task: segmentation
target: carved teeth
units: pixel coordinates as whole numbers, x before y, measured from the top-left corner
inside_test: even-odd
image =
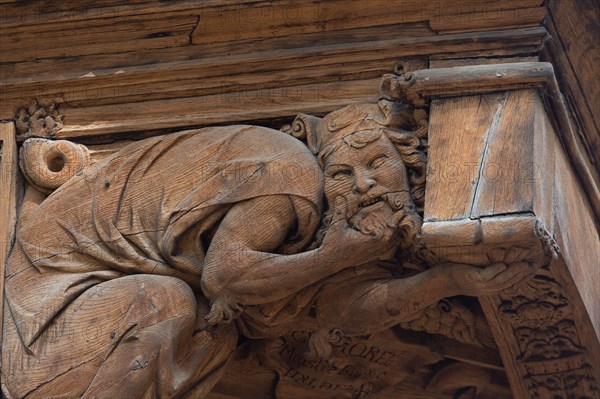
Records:
[[[378,196],[364,201],[360,204],[360,207],[366,207],[381,201],[383,200],[382,196]]]

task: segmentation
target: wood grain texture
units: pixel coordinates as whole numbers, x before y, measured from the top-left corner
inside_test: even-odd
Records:
[[[64,119],[69,121],[66,127],[56,134],[56,138],[68,138],[104,135],[114,133],[149,131],[171,128],[181,128],[193,126],[205,126],[211,124],[296,115],[298,112],[315,113],[333,110],[347,104],[372,101],[377,98],[377,85],[379,78],[355,81],[314,84],[259,90],[254,90],[210,95],[199,97],[182,98],[80,108],[63,108]]]
[[[480,299],[496,338],[515,398],[563,396],[598,396],[598,327],[597,314],[600,301],[589,280],[599,282],[597,270],[600,242],[594,222],[592,206],[584,197],[558,138],[549,120],[546,108],[534,90],[504,92],[499,112],[487,113],[488,120],[479,120],[482,113],[465,106],[462,113],[436,112],[436,108],[449,111],[458,104],[468,104],[464,98],[437,99],[431,102],[430,167],[434,170],[445,162],[461,161],[461,155],[447,149],[460,144],[462,137],[452,135],[454,123],[449,124],[450,129],[443,133],[436,131],[434,118],[464,121],[480,121],[484,127],[478,130],[485,139],[485,147],[478,152],[481,173],[472,181],[463,177],[460,181],[463,190],[450,188],[446,193],[471,193],[473,208],[462,207],[463,217],[456,218],[453,201],[442,200],[444,180],[435,179],[429,182],[423,235],[427,243],[443,259],[484,265],[497,257],[513,257],[540,265],[535,277],[513,289]],[[558,247],[554,239],[560,244],[561,253],[556,259],[553,254]],[[489,166],[494,166],[494,172],[482,173]],[[436,134],[445,135],[446,140],[436,139]],[[441,153],[436,153],[436,145],[441,146]],[[567,337],[564,343],[558,343],[563,336]],[[544,342],[538,348],[536,339]],[[553,349],[541,352],[540,347]],[[471,102],[478,97],[469,95]]]
[[[0,70],[2,77],[0,115],[12,115],[16,106],[32,97],[53,100],[66,106],[77,107],[143,101],[154,98],[161,99],[176,98],[297,85],[304,82],[328,82],[381,76],[384,72],[391,72],[395,61],[425,56],[431,54],[448,53],[477,50],[515,48],[526,45],[539,46],[545,33],[541,27],[508,32],[482,32],[473,37],[466,34],[399,38],[396,29],[388,39],[383,35],[377,40],[357,41],[338,36],[336,40],[345,42],[334,44],[314,45],[314,39],[307,41],[299,48],[290,48],[290,42],[282,42],[287,48],[272,49],[268,47],[259,52],[260,44],[248,42],[236,48],[222,47],[218,53],[204,53],[201,48],[190,47],[183,50],[172,49],[146,55],[150,60],[160,57],[161,63],[139,63],[140,53],[127,53],[130,57],[118,56],[69,59],[31,63],[3,64]],[[47,71],[61,69],[60,76]],[[406,71],[411,67],[410,62],[406,66]],[[249,49],[254,49],[255,53],[248,53]]]
[[[432,98],[490,92],[528,88],[539,88],[541,96],[535,95],[518,100],[514,98],[508,103],[502,102],[501,107],[507,106],[514,108],[519,107],[521,100],[530,113],[529,129],[545,129],[541,116],[532,126],[536,113],[543,115],[545,111],[550,115],[566,152],[583,186],[594,212],[596,226],[600,230],[600,175],[588,157],[582,156],[583,148],[577,133],[577,129],[567,107],[563,96],[559,89],[551,63],[531,63],[472,65],[416,71],[399,75],[385,75],[380,89],[385,98],[400,99],[422,106],[427,104]],[[496,119],[491,119],[489,133],[486,137],[486,144],[492,143],[492,148],[497,147],[494,143],[497,129],[508,129],[497,123],[528,123],[524,120],[509,118],[502,122],[503,112],[499,112]],[[526,180],[531,181],[534,177],[530,170],[536,166],[531,163],[523,166],[515,165],[505,170],[512,172],[515,182],[527,184]],[[507,151],[525,151],[522,141]],[[514,126],[502,133],[510,138],[512,128],[528,129],[528,126]],[[487,168],[481,167],[483,173],[496,164],[493,160]],[[520,118],[521,113],[515,113],[513,108],[507,115],[515,115]],[[545,104],[542,109],[540,99]],[[495,206],[488,202],[486,206]],[[528,145],[529,151],[533,145]]]
[[[13,243],[17,218],[17,197],[20,190],[18,186],[18,164],[17,147],[15,137],[16,134],[13,122],[2,122],[0,125],[0,318],[3,318],[4,300],[5,266]],[[0,325],[0,342],[2,342],[3,330]]]
[[[533,156],[533,143],[537,136],[534,130],[538,128],[535,123],[535,103],[541,101],[536,93],[531,91],[512,91],[507,93],[502,105],[492,120],[487,133],[486,143],[479,170],[479,178],[470,214],[472,218],[502,214],[525,213],[533,210],[532,200],[535,182]],[[537,112],[544,112],[539,106]]]
[[[266,22],[259,29],[269,36],[282,35],[296,32],[300,29],[325,31],[334,28],[346,29],[357,24],[366,25],[376,23],[377,16],[385,17],[381,10],[386,10],[398,20],[406,22],[410,20],[426,20],[433,18],[440,20],[457,14],[476,13],[495,13],[504,10],[524,9],[541,6],[542,0],[510,0],[500,3],[486,0],[475,3],[466,0],[456,1],[443,0],[434,2],[420,1],[402,3],[390,11],[385,2],[374,2],[370,8],[360,4],[348,4],[339,0],[322,3],[312,0],[291,1],[287,0],[274,4],[268,1],[243,0],[239,1],[231,0],[220,1],[212,0],[202,2],[181,0],[164,4],[156,0],[137,0],[125,3],[115,0],[106,0],[90,3],[64,2],[60,4],[48,4],[41,0],[36,0],[23,5],[16,2],[3,2],[2,22],[5,27],[15,27],[36,24],[58,24],[73,21],[83,24],[95,19],[166,13],[194,14],[221,22],[222,31],[230,30],[229,40],[234,40],[242,33],[250,33],[259,19]],[[361,16],[359,10],[363,12],[363,18],[349,18],[346,22],[343,17],[352,11]],[[244,21],[248,27],[237,27],[232,24],[236,22]],[[216,22],[209,21],[206,28],[211,26]]]
[[[547,173],[554,172],[552,192],[544,197],[553,199],[554,224],[555,224],[557,241],[561,244],[563,258],[576,287],[573,291],[578,293],[585,305],[579,311],[587,310],[587,314],[596,333],[596,338],[600,339],[600,299],[597,288],[600,281],[600,239],[599,234],[593,222],[593,212],[590,205],[585,199],[582,188],[577,182],[577,177],[571,168],[567,157],[561,147],[555,134],[549,134],[550,144],[554,150],[554,158],[548,159],[548,163],[554,161],[554,166],[548,165]],[[551,127],[549,133],[553,133]]]
[[[594,1],[587,0],[575,2],[560,0],[555,0],[548,3],[548,17],[545,24],[553,39],[547,42],[542,52],[544,58],[552,62],[555,66],[561,89],[565,96],[568,105],[581,133],[584,146],[583,150],[592,161],[596,168],[600,169],[600,107],[600,88],[594,83],[599,72],[598,61],[600,54],[600,33],[598,29],[600,22],[600,11]]]
[[[494,7],[483,12],[472,12],[464,14],[456,14],[448,15],[444,18],[434,18],[429,21],[432,30],[439,33],[458,32],[469,32],[496,29],[507,29],[513,27],[539,26],[544,19],[547,13],[545,7],[529,8],[520,8],[508,10],[501,10]]]
[[[99,148],[86,168],[87,149],[73,143],[31,137],[23,143],[21,166],[29,181],[50,196],[22,208],[18,239],[7,265],[6,296],[12,313],[4,318],[3,365],[4,392],[11,397],[43,398],[55,395],[133,396],[152,390],[160,396],[206,396],[222,376],[241,336],[268,345],[257,379],[250,381],[250,366],[241,364],[248,385],[260,379],[265,386],[253,390],[291,397],[356,397],[357,393],[389,395],[408,393],[424,397],[449,397],[475,383],[469,376],[423,390],[423,382],[438,375],[434,366],[447,359],[456,364],[468,363],[468,369],[485,381],[474,386],[483,398],[506,397],[506,383],[492,383],[492,374],[501,373],[494,346],[478,308],[460,296],[482,296],[507,288],[531,272],[525,263],[504,259],[489,271],[463,263],[435,263],[417,273],[397,274],[402,267],[396,253],[420,263],[430,261],[419,234],[426,157],[424,112],[404,104],[383,100],[373,103],[354,104],[320,117],[300,116],[305,131],[293,130],[295,137],[263,127],[242,125],[190,130],[138,141],[117,149]],[[425,334],[438,334],[469,349],[484,348],[481,355],[468,361],[448,349],[448,359],[426,346],[406,343],[391,328],[398,324]],[[327,214],[321,215],[322,203],[327,203]],[[221,394],[239,395],[235,388]]]
[[[505,90],[513,90],[531,88],[538,88],[549,86],[555,76],[551,63],[533,62],[499,64],[492,62],[484,65],[465,65],[454,67],[429,69],[416,71],[398,76],[391,75],[384,77],[384,83],[382,87],[383,94],[392,98],[399,99],[420,105],[425,105],[430,98],[489,93]]]
[[[466,96],[442,100],[434,100],[431,107],[430,130],[428,139],[430,147],[428,166],[428,184],[425,201],[428,205],[425,210],[424,221],[463,219],[470,216],[479,178],[481,161],[486,145],[486,141],[491,122],[496,114],[501,112],[506,93],[478,96]],[[449,197],[454,201],[443,201]]]
[[[446,261],[485,266],[498,257],[507,247],[526,248],[527,256],[521,256],[529,262],[536,263],[543,262],[547,256],[547,249],[540,240],[537,230],[540,225],[539,219],[532,215],[524,214],[516,216],[499,216],[485,217],[478,219],[467,219],[448,221],[425,222],[423,226],[423,236],[426,244],[436,255],[442,261]]]
[[[177,369],[185,363],[202,381],[190,396],[223,399],[278,397],[329,399],[332,391],[354,398],[363,387],[340,371],[349,367],[369,384],[391,383],[379,392],[378,398],[456,399],[465,389],[476,386],[478,399],[510,399],[503,362],[518,398],[561,396],[598,397],[600,303],[597,298],[600,218],[598,122],[596,76],[598,10],[589,1],[483,0],[386,2],[213,0],[203,1],[114,0],[49,2],[0,0],[0,119],[15,118],[14,110],[34,97],[57,103],[59,110],[49,119],[40,113],[17,125],[21,141],[32,135],[108,144],[91,146],[91,174],[78,170],[102,191],[91,200],[89,190],[71,191],[72,179],[44,201],[41,192],[24,206],[19,222],[33,232],[20,237],[37,256],[49,250],[60,268],[88,264],[99,256],[102,270],[124,266],[123,257],[135,257],[135,276],[119,277],[84,297],[58,316],[33,352],[48,352],[56,361],[19,359],[21,335],[9,326],[2,374],[11,367],[15,390],[38,378],[43,380],[60,368],[67,371],[31,396],[77,395],[78,384],[98,372],[98,354],[113,344],[118,348],[101,373],[122,396],[132,396],[146,389],[114,381],[157,368],[160,382],[183,381],[192,374]],[[151,224],[160,218],[146,208],[159,204],[163,211],[171,198],[203,181],[208,166],[195,167],[198,156],[212,157],[211,145],[189,146],[176,154],[160,146],[178,136],[175,130],[250,121],[277,127],[299,113],[324,114],[347,105],[377,101],[377,79],[400,63],[407,72],[433,68],[535,60],[541,48],[545,57],[554,63],[564,100],[555,81],[549,90],[544,76],[524,76],[523,84],[498,66],[487,79],[474,78],[468,67],[448,76],[422,75],[432,81],[432,96],[419,105],[431,105],[428,183],[423,230],[425,243],[447,262],[421,274],[410,270],[426,267],[407,262],[401,278],[348,263],[348,274],[327,276],[325,289],[316,288],[316,299],[289,298],[290,307],[271,303],[252,312],[256,298],[275,297],[264,292],[302,282],[300,274],[276,284],[264,283],[268,271],[237,273],[208,266],[206,295],[219,298],[212,312],[202,290],[188,291],[197,276],[182,284],[154,278],[156,262],[148,275],[139,272],[161,231]],[[252,342],[252,322],[257,320],[260,329],[295,306],[308,306],[312,315],[287,325],[290,330],[309,329],[319,344],[333,325],[349,333],[333,350],[338,373],[318,373],[301,350],[293,360],[278,349],[253,362],[242,356],[230,356],[237,342]],[[188,246],[199,241],[216,253],[227,246],[217,233],[234,231],[234,220],[243,220],[253,240],[270,239],[278,230],[274,220],[286,224],[280,230],[291,232],[305,217],[292,222],[285,204],[268,202],[266,219],[250,204],[245,218],[229,210],[198,222],[217,226],[201,237],[180,239],[168,256],[190,255],[195,266],[205,260]],[[503,278],[529,262],[546,262],[557,240],[563,254],[520,287],[498,293],[497,284],[484,267],[495,261],[509,264]],[[433,302],[443,294],[461,297],[442,300],[402,326],[413,328],[414,340],[385,327],[416,303]],[[125,239],[135,250],[112,249],[81,254],[75,242],[85,233],[102,235],[89,243],[114,245],[117,229],[132,229]],[[358,183],[371,163],[342,146],[332,157],[352,166],[351,173]],[[336,240],[335,261],[360,249],[354,261],[382,244],[353,243],[346,237]],[[236,316],[241,308],[247,329],[222,327],[210,335],[203,331],[203,321]],[[369,362],[379,358],[386,344],[400,360],[382,377],[374,378]],[[61,162],[38,150],[31,170],[45,176]],[[124,204],[119,215],[100,216],[86,208],[89,201],[101,203],[99,209]],[[383,214],[363,212],[349,221],[364,229]],[[492,293],[481,300],[502,353],[498,349],[474,297]],[[252,255],[236,246],[222,256],[236,252],[235,271]],[[290,340],[274,322],[266,330],[274,342]],[[318,266],[319,274],[336,262],[311,259],[299,272]],[[67,257],[53,251],[53,239],[72,244]],[[255,158],[278,140],[262,140],[246,160]],[[327,120],[344,125],[357,109],[351,108]],[[123,152],[127,144],[146,150],[148,158]],[[44,304],[61,289],[46,281]],[[163,135],[160,140],[133,143],[122,139]],[[127,168],[134,164],[151,171],[143,179]],[[235,284],[239,275],[255,277],[263,283]],[[242,290],[251,305],[238,307]],[[265,367],[265,359],[279,362],[279,369]],[[206,390],[223,374],[223,379],[208,396]],[[163,256],[162,248],[148,257],[153,262]],[[137,352],[161,357],[128,358]],[[222,138],[230,133],[224,128],[214,127]],[[281,156],[293,144],[275,148]],[[8,194],[0,190],[0,211]],[[62,206],[47,205],[57,196]],[[52,231],[52,217],[62,226]],[[353,199],[336,183],[338,193]],[[324,383],[315,389],[313,377]],[[233,295],[216,295],[220,288]],[[226,150],[224,158],[238,159]]]

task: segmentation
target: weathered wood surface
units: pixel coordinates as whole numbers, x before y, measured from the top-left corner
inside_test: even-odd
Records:
[[[390,75],[383,83],[382,91],[393,98],[398,98],[420,106],[426,105],[429,99],[439,97],[454,97],[474,93],[481,94],[495,92],[503,90],[511,90],[531,88],[540,88],[548,85],[554,76],[554,72],[551,63],[529,62],[521,63],[494,63],[486,65],[463,65],[455,67],[426,69],[403,74],[399,77]]]
[[[15,128],[13,122],[1,122],[0,125],[0,320],[3,316],[4,306],[4,275],[5,265],[13,243],[17,218],[17,199],[20,188],[18,184],[18,160]],[[2,326],[0,326],[0,342],[2,342]]]
[[[425,68],[428,55],[443,56],[470,53],[484,55],[533,53],[542,45],[546,31],[530,19],[506,19],[512,11],[539,8],[540,0],[517,0],[499,3],[488,1],[475,4],[471,2],[423,1],[401,3],[391,9],[382,1],[349,4],[345,1],[251,2],[212,2],[178,1],[165,4],[154,1],[121,2],[115,0],[89,4],[62,1],[60,5],[37,2],[1,4],[0,117],[12,118],[16,107],[34,97],[58,103],[66,122],[63,137],[91,137],[135,131],[136,121],[127,126],[120,114],[111,119],[111,109],[101,108],[122,105],[136,115],[147,115],[147,124],[139,125],[138,132],[144,132],[153,124],[173,129],[264,118],[294,116],[293,104],[312,94],[315,85],[335,85],[374,79],[393,69],[395,63],[403,62],[406,70]],[[495,25],[482,33],[436,34],[429,25],[454,20],[455,15],[500,13],[505,18],[495,18]],[[253,99],[246,109],[232,112],[233,118],[198,118],[185,125],[187,104],[202,109],[214,102],[229,104],[232,99],[242,105],[247,97]],[[373,100],[374,91],[356,91],[349,97],[340,92],[340,101],[332,107],[328,99],[312,98],[313,103],[324,102],[321,114],[351,103]],[[269,107],[272,111],[256,118],[243,114]],[[172,119],[156,118],[152,114],[166,107]],[[301,106],[295,112],[314,112]],[[272,106],[273,97],[277,97],[278,108]],[[82,116],[94,115],[96,119],[91,120]],[[410,65],[412,59],[421,65]]]
[[[377,0],[368,7],[337,0],[324,3],[312,0],[291,1],[287,0],[274,4],[269,1],[241,0],[211,0],[200,3],[196,1],[177,1],[164,4],[156,0],[138,0],[125,3],[114,0],[97,1],[90,5],[67,1],[60,4],[49,4],[41,0],[20,4],[16,1],[3,2],[2,23],[8,27],[15,27],[42,22],[59,24],[70,22],[83,22],[96,19],[155,14],[185,13],[203,16],[207,19],[206,26],[219,31],[215,23],[220,22],[220,35],[225,36],[228,31],[230,36],[223,38],[230,41],[237,40],[242,33],[252,34],[258,27],[265,36],[282,36],[289,33],[285,29],[297,29],[325,31],[337,29],[349,29],[357,25],[368,26],[380,24],[379,19],[393,14],[394,22],[427,21],[431,19],[439,20],[469,13],[485,13],[489,16],[493,13],[508,10],[526,9],[541,6],[543,0],[509,0],[502,3],[486,0],[475,3],[464,0],[454,1],[442,0],[433,2],[419,1],[401,3],[391,11],[387,3]],[[247,27],[238,25],[244,17],[250,20]],[[352,11],[361,16],[349,19],[344,17],[353,15]],[[258,25],[257,20],[264,22],[271,21],[271,24]]]
[[[377,103],[351,105],[320,118],[301,115],[303,129],[290,129],[305,144],[281,132],[254,126],[229,126],[187,131],[135,142],[85,168],[88,150],[69,142],[32,138],[23,143],[20,166],[29,181],[28,196],[38,189],[51,193],[47,199],[23,208],[17,242],[7,264],[6,298],[12,312],[5,314],[2,371],[5,394],[11,397],[86,396],[99,395],[136,397],[151,389],[159,396],[207,395],[223,374],[240,335],[266,344],[261,366],[279,375],[271,389],[289,397],[315,397],[413,394],[436,398],[450,397],[462,389],[474,390],[480,398],[507,397],[506,385],[492,380],[502,373],[493,343],[479,309],[465,299],[446,297],[490,295],[512,286],[533,273],[527,263],[502,258],[483,269],[463,263],[435,263],[424,247],[419,233],[425,176],[425,113],[408,105],[383,100]],[[446,340],[448,358],[426,346],[405,343],[393,327],[397,325],[427,334],[440,334],[470,350],[484,349],[469,361],[456,354]],[[470,372],[461,377],[453,368],[438,371],[439,362],[464,363]],[[453,384],[439,382],[452,373]],[[424,381],[437,380],[422,390]],[[322,201],[328,206],[321,216]]]
[[[56,101],[59,110],[48,119],[44,113],[34,117],[35,127],[27,122],[18,140],[33,136],[84,140],[89,143],[121,141],[89,148],[95,180],[113,187],[122,170],[97,168],[124,146],[122,138],[139,138],[200,126],[255,120],[277,127],[298,112],[323,114],[346,105],[375,100],[377,79],[400,62],[406,71],[437,67],[481,64],[537,55],[542,47],[545,58],[553,60],[566,99],[562,105],[548,104],[568,153],[566,158],[548,120],[540,120],[542,113],[520,112],[538,99],[523,92],[480,95],[481,85],[461,92],[477,96],[433,101],[432,130],[442,131],[441,119],[454,131],[471,139],[454,146],[450,136],[435,145],[434,158],[446,147],[465,150],[464,160],[452,151],[443,156],[462,160],[429,169],[433,190],[427,201],[446,205],[429,211],[439,215],[424,224],[425,239],[448,259],[485,265],[490,262],[487,246],[536,248],[529,258],[541,259],[552,240],[541,240],[536,228],[542,224],[563,252],[545,279],[568,293],[567,304],[555,313],[565,320],[592,320],[571,341],[578,348],[572,353],[560,353],[568,362],[541,361],[545,369],[522,363],[511,363],[523,348],[504,338],[525,324],[546,337],[543,326],[558,321],[515,320],[502,313],[497,297],[482,301],[498,338],[512,381],[516,381],[525,369],[535,385],[541,372],[551,380],[572,371],[575,378],[584,379],[576,362],[600,358],[593,330],[600,314],[594,288],[600,276],[590,271],[598,260],[597,233],[590,210],[600,203],[586,200],[576,179],[582,179],[587,195],[597,187],[593,168],[599,165],[596,75],[597,40],[581,40],[597,31],[598,11],[587,2],[526,0],[494,1],[404,1],[391,8],[386,2],[304,1],[186,1],[160,2],[153,0],[77,2],[0,1],[0,118],[12,118],[17,105],[28,104],[32,97]],[[445,315],[477,320],[476,324],[458,331],[478,330],[474,340],[459,343],[449,324],[429,325],[436,317],[410,323],[417,331],[414,349],[419,353],[433,352],[484,382],[491,378],[493,384],[477,385],[479,398],[509,398],[506,378],[488,329],[481,327],[481,309],[468,305],[469,310]],[[267,397],[275,385],[273,371],[235,359],[211,398]],[[381,391],[379,398],[453,398],[458,386],[439,384],[439,379],[471,383],[452,374],[452,366],[434,375],[429,368],[407,373],[404,381]],[[305,370],[297,370],[299,374],[285,376],[285,382],[299,398],[312,397],[297,386],[303,384]],[[68,373],[55,383],[65,387],[83,377]],[[23,209],[22,223],[42,197],[40,193]],[[514,162],[504,169],[508,154],[514,158],[534,159],[531,164]],[[553,39],[539,26],[547,9],[551,13],[544,23]],[[475,120],[466,120],[464,114],[478,109]],[[453,337],[428,336],[433,329]],[[516,134],[533,128],[532,138]],[[448,90],[454,79],[438,82]],[[561,98],[555,88],[548,97]],[[442,178],[448,191],[438,190]],[[77,353],[68,344],[64,353]],[[435,109],[451,103],[439,114]],[[538,81],[522,87],[539,87]],[[425,385],[440,392],[424,391]],[[486,117],[493,121],[484,128]],[[452,107],[464,107],[462,114]],[[553,380],[557,387],[565,381]],[[539,303],[535,293],[532,302]]]
[[[426,105],[431,98],[463,95],[473,93],[492,93],[501,89],[513,90],[527,88],[541,88],[543,94],[541,98],[532,93],[520,99],[527,104],[544,100],[548,110],[560,132],[560,139],[581,181],[595,215],[596,224],[600,229],[600,174],[588,158],[582,155],[583,149],[574,124],[557,84],[552,65],[548,63],[533,62],[460,66],[416,71],[399,76],[395,75],[386,75],[382,85],[382,92],[386,97],[406,100],[415,104]],[[531,137],[526,137],[518,132],[533,130],[538,122],[540,117],[539,112],[524,113],[518,111],[521,104],[512,97],[524,95],[507,93],[492,106],[493,118],[485,115],[478,116],[489,119],[490,141],[482,142],[477,138],[472,145],[479,142],[479,148],[473,154],[477,157],[482,154],[487,158],[488,142],[504,148],[490,149],[491,157],[501,157],[486,160],[492,168],[509,151],[532,151],[534,144],[522,145]],[[522,183],[527,180],[527,169],[532,169],[526,166],[523,170],[512,170],[514,180],[506,180],[503,187],[497,181],[496,188],[501,191],[500,195],[523,195],[528,199],[527,188]],[[486,205],[471,203],[477,208],[495,206],[494,198],[484,198],[479,201]],[[505,142],[495,141],[493,134],[498,131],[509,132]],[[452,101],[460,102],[465,101],[477,102],[477,97],[469,97],[465,99],[458,98]],[[461,106],[448,109],[449,112],[460,113]],[[487,129],[475,119],[467,122]],[[514,182],[520,186],[522,190],[514,190]],[[520,200],[514,198],[512,202],[508,201],[512,206]],[[471,179],[472,169],[464,178]],[[475,209],[475,216],[485,209]],[[494,213],[507,213],[498,208]],[[494,96],[484,97],[494,102]],[[497,170],[493,172],[498,174],[503,171]],[[485,104],[481,112],[486,112]],[[508,147],[515,144],[514,149]],[[482,136],[474,133],[476,137]]]
[[[133,58],[99,56],[89,59],[72,59],[44,60],[3,65],[3,99],[15,99],[33,97],[64,97],[64,101],[78,103],[87,100],[92,103],[108,97],[116,101],[134,100],[146,93],[157,95],[148,88],[165,89],[157,84],[171,82],[175,84],[165,95],[174,90],[211,94],[215,92],[226,92],[228,86],[247,85],[249,89],[267,86],[269,80],[264,77],[265,72],[279,73],[284,81],[305,78],[315,75],[324,79],[335,63],[344,68],[337,73],[341,76],[369,72],[373,67],[367,64],[363,71],[356,62],[382,62],[392,60],[392,65],[382,65],[375,71],[389,70],[396,59],[469,51],[503,49],[517,49],[524,46],[539,46],[547,32],[542,28],[531,28],[512,31],[484,32],[475,34],[455,34],[432,36],[409,28],[400,38],[396,29],[375,30],[377,31],[358,32],[349,39],[340,34],[325,36],[309,35],[305,38],[297,38],[291,44],[289,39],[269,39],[262,51],[258,51],[256,44],[250,41],[228,45],[229,55],[222,54],[225,50],[221,48],[194,53],[176,48],[171,48],[155,52],[146,52],[143,62],[138,61],[140,53],[129,54]],[[135,88],[130,86],[135,82],[140,83],[146,82],[150,87]],[[161,63],[154,65],[147,61],[160,58]],[[61,71],[59,76],[49,71],[57,69]],[[195,85],[184,90],[186,83]]]
[[[460,14],[446,14],[444,18],[437,17],[430,20],[430,25],[433,30],[438,33],[483,31],[496,29],[519,28],[530,26],[539,26],[544,19],[547,11],[545,7],[525,8],[521,8],[502,10],[495,7],[490,7],[479,12],[472,10],[466,13]]]
[[[8,116],[13,114],[16,105],[32,97],[56,101],[64,118],[65,124],[60,137],[83,137],[144,130],[151,128],[194,126],[271,117],[291,116],[298,112],[327,112],[353,102],[370,101],[378,94],[369,81],[391,71],[395,62],[405,60],[405,70],[422,69],[426,64],[409,58],[435,54],[500,49],[537,48],[541,43],[546,32],[541,27],[514,31],[482,32],[473,37],[463,34],[398,38],[396,30],[379,36],[378,40],[334,38],[344,43],[314,45],[315,38],[308,37],[298,48],[290,49],[289,40],[280,40],[279,49],[258,52],[254,43],[249,42],[226,56],[218,52],[212,56],[201,53],[194,56],[175,48],[145,57],[159,57],[163,63],[151,65],[123,65],[138,60],[138,52],[130,61],[110,56],[107,60],[73,61],[53,60],[46,62],[9,64],[5,65],[0,113]],[[60,75],[38,74],[41,68],[46,71],[60,68]],[[168,52],[179,51],[178,59],[168,63]],[[260,115],[253,114],[260,109],[271,110]],[[303,101],[313,104],[312,108],[302,106]],[[130,116],[137,116],[146,121],[132,120]],[[226,109],[234,104],[241,109]],[[256,53],[248,53],[248,49],[254,49]]]
[[[543,57],[554,65],[561,90],[565,95],[567,105],[576,122],[583,143],[582,152],[591,159],[596,168],[600,169],[600,93],[600,87],[595,83],[599,74],[598,59],[600,55],[600,32],[597,28],[600,24],[600,10],[596,2],[592,0],[586,0],[573,2],[564,0],[554,0],[548,4],[548,15],[544,24],[547,28],[552,38],[545,45],[542,52]]]
[[[531,89],[433,100],[431,104],[429,175],[423,231],[425,241],[441,258],[476,264],[499,258],[521,259],[538,264],[540,268],[532,280],[512,290],[480,299],[494,333],[516,398],[544,397],[596,397],[599,393],[599,331],[597,282],[600,278],[597,266],[600,255],[600,244],[591,206],[582,193],[538,94]],[[558,247],[561,252],[552,260]],[[458,203],[447,199],[456,198]]]

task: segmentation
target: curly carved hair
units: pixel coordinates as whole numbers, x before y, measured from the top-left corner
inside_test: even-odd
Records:
[[[346,137],[342,140],[326,147],[319,153],[318,158],[319,163],[322,168],[324,167],[324,160],[334,152],[342,145],[346,144],[354,148],[363,148],[368,144],[379,139],[385,133],[389,140],[393,143],[406,167],[412,196],[414,202],[418,209],[419,213],[422,213],[424,202],[426,178],[427,157],[425,150],[426,144],[415,132],[398,130],[386,128],[373,129],[375,130],[360,131]],[[422,122],[421,125],[426,125],[426,122]],[[427,126],[422,127],[417,130],[421,130]]]

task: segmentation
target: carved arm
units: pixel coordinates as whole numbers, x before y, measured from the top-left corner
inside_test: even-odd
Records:
[[[376,259],[390,244],[387,240],[361,233],[351,228],[346,221],[341,218],[329,229],[323,244],[319,248],[297,254],[287,255],[274,253],[287,237],[290,230],[295,226],[294,213],[291,202],[287,196],[272,196],[257,198],[237,204],[228,212],[214,236],[207,253],[202,278],[202,288],[205,295],[213,301],[213,307],[208,318],[209,325],[233,319],[242,309],[242,305],[253,305],[276,301],[319,281],[343,269],[365,261]]]
[[[463,264],[446,263],[440,264],[429,270],[407,278],[364,281],[353,286],[350,295],[341,295],[335,289],[320,297],[317,305],[318,317],[330,325],[340,329],[347,335],[364,335],[384,330],[402,322],[407,322],[419,317],[423,310],[445,298],[458,295],[479,296],[489,295],[510,287],[531,275],[536,270],[527,263],[515,263],[509,266],[499,263],[487,267],[483,269]]]

